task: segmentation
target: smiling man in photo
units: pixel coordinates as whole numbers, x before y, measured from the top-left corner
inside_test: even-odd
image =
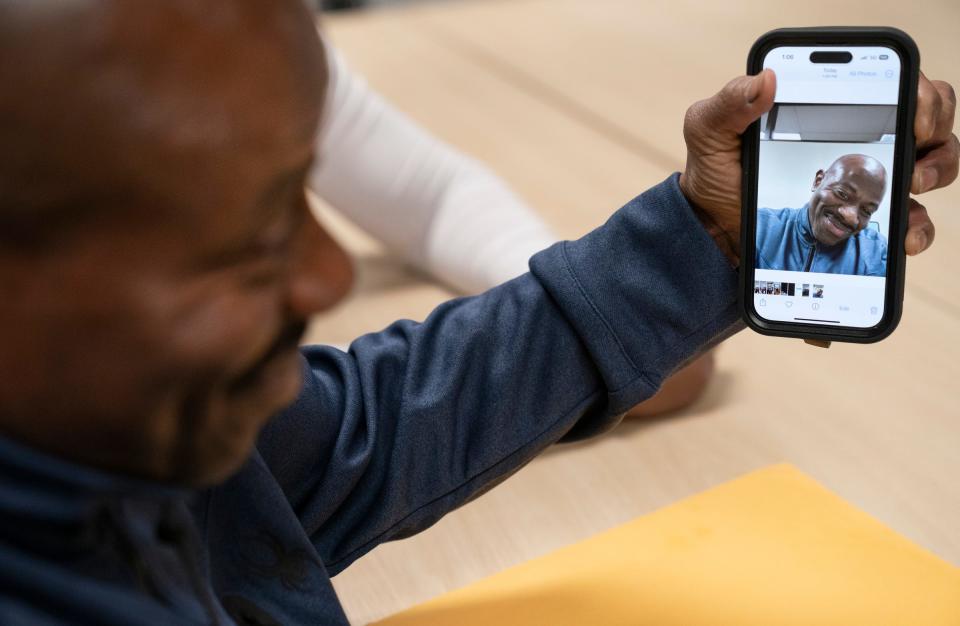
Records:
[[[825,170],[819,170],[815,176],[812,196],[806,205],[797,209],[759,209],[757,225],[757,268],[764,269],[874,276],[885,276],[887,243],[883,235],[868,227],[884,196],[887,176],[885,167],[875,158],[859,154],[848,154],[838,158]]]

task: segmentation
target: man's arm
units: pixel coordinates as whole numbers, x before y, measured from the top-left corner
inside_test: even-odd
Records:
[[[579,241],[558,244],[532,258],[532,272],[479,296],[442,304],[424,323],[399,322],[380,333],[360,337],[346,353],[323,347],[306,348],[307,381],[298,403],[267,425],[258,446],[333,575],[381,542],[413,534],[510,475],[548,445],[562,438],[584,438],[614,426],[622,413],[654,393],[665,377],[706,347],[738,329],[735,301],[736,272],[701,225],[673,177],[624,206],[604,225]]]

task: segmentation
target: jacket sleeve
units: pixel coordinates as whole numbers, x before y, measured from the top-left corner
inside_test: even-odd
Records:
[[[554,441],[587,437],[612,428],[627,409],[652,395],[667,375],[708,346],[737,331],[736,274],[700,224],[680,192],[675,175],[622,207],[607,223],[578,241],[559,243],[532,258],[531,272],[476,297],[454,300],[440,306],[422,323],[401,320],[383,331],[358,338],[346,353],[326,347],[305,348],[305,385],[297,402],[270,422],[259,440],[259,449],[333,576],[381,542],[414,534],[510,475]]]

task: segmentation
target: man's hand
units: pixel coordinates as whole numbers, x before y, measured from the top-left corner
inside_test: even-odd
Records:
[[[682,191],[698,213],[699,217],[722,250],[734,264],[739,264],[740,248],[741,177],[741,135],[749,125],[773,107],[776,88],[776,78],[772,70],[765,70],[756,76],[743,76],[730,81],[721,91],[711,98],[697,102],[687,110],[683,130],[688,152],[685,172],[681,174],[679,183]]]
[[[741,195],[741,135],[750,124],[772,108],[777,79],[769,69],[755,76],[735,78],[713,97],[694,104],[687,111],[684,126],[684,136],[688,151],[686,167],[680,178],[681,190],[694,207],[702,221],[723,251],[736,264],[739,258]],[[911,192],[917,194],[949,185],[956,179],[960,168],[960,143],[952,131],[956,105],[955,91],[943,81],[930,81],[921,75],[915,126],[917,152]],[[933,241],[935,229],[924,207],[915,200],[910,199],[908,230],[904,244],[907,254],[914,255],[928,248]]]
[[[960,142],[953,132],[953,127],[957,100],[953,86],[943,81],[930,81],[921,73],[919,88],[916,119],[914,127],[917,151],[910,193],[919,194],[949,185],[957,178],[960,167]],[[910,202],[908,230],[905,242],[905,252],[910,255],[916,255],[925,250],[932,244],[935,234],[935,228],[923,205],[911,197]]]

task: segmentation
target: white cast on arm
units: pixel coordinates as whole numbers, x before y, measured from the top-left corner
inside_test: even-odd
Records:
[[[526,272],[529,257],[558,240],[542,220],[508,188],[504,182],[485,167],[429,134],[372,90],[361,77],[349,71],[340,54],[325,42],[330,73],[326,106],[318,145],[318,165],[311,174],[311,187],[324,200],[380,241],[406,262],[464,293],[480,292]]]

